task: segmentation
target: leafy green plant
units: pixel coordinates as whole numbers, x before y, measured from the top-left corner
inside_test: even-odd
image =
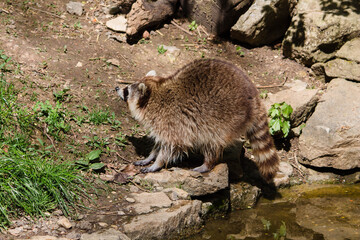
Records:
[[[95,109],[94,109],[90,112],[89,113],[89,122],[94,124],[97,125],[98,125],[110,122],[109,121],[110,115],[110,113],[108,109],[103,110],[99,108]]]
[[[165,49],[163,45],[159,45],[157,48],[158,53],[160,54],[164,54],[167,50],[168,49]]]
[[[74,28],[75,30],[82,29],[82,26],[80,22],[78,20],[75,24],[74,22]]]
[[[94,135],[96,136],[91,137],[93,138],[87,136],[83,136],[83,138],[87,139],[87,141],[86,145],[90,146],[93,149],[102,149],[106,148],[106,146],[110,144],[109,139],[107,138],[102,138],[98,136]]]
[[[271,222],[265,219],[266,218],[261,218],[261,221],[264,227],[264,230],[269,231],[270,230]]]
[[[67,101],[65,100],[70,100],[71,97],[68,92],[71,90],[68,88],[66,88],[64,89],[57,92],[55,92],[54,90],[53,95],[56,101],[63,102]]]
[[[246,56],[245,55],[245,54],[241,47],[240,46],[236,46],[236,53],[242,57]]]
[[[98,161],[102,153],[102,151],[98,149],[93,151],[92,151],[85,156],[85,158],[81,159],[76,161],[76,163],[80,165],[84,168],[87,169],[98,170],[102,169],[105,165],[106,164],[99,162],[95,162]]]
[[[280,227],[275,234],[274,232],[273,234],[274,240],[281,240],[285,239],[286,235],[286,225],[284,221],[282,221],[282,225]]]
[[[198,23],[197,25],[196,21],[192,21],[189,26],[188,26],[190,31],[193,31],[197,29],[198,27]]]
[[[260,93],[260,98],[265,99],[268,97],[268,91],[266,90],[262,90]]]
[[[292,107],[284,102],[281,103],[277,103],[273,104],[269,110],[268,114],[271,118],[270,123],[269,121],[270,132],[272,135],[276,135],[281,134],[285,139],[288,135],[290,130],[290,118],[291,114],[293,111]]]
[[[125,148],[126,144],[127,144],[126,135],[122,133],[118,133],[115,138],[115,144],[120,147]]]
[[[35,105],[34,110],[37,114],[37,116],[44,124],[45,122],[46,130],[48,133],[56,138],[56,140],[61,140],[61,132],[66,133],[70,131],[71,127],[66,116],[66,113],[62,106],[59,102],[56,102],[56,105],[53,107],[48,100],[44,102],[39,102]]]

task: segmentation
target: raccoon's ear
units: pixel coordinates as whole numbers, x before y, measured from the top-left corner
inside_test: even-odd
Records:
[[[145,84],[144,83],[140,83],[138,87],[138,88],[142,95],[144,95],[146,91],[147,88]]]

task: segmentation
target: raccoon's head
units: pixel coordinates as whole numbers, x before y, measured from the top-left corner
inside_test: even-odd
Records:
[[[129,108],[132,115],[135,119],[140,120],[141,110],[146,107],[147,104],[151,93],[151,89],[145,82],[141,81],[142,82],[137,82],[127,86],[123,88],[116,87],[115,89],[120,98],[127,103]]]

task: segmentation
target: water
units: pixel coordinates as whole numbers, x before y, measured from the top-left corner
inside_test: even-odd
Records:
[[[280,227],[283,225],[281,232],[282,234],[286,233],[286,237],[278,239],[325,240],[360,240],[360,184],[356,185],[305,185],[297,186],[287,189],[280,190],[281,197],[271,201],[265,199],[261,199],[256,208],[233,212],[222,219],[210,221],[206,224],[200,233],[188,239],[191,240],[201,240],[208,239],[212,240],[233,239],[238,239],[275,240],[274,233],[280,233]]]

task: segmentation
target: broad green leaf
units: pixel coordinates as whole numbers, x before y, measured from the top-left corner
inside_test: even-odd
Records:
[[[292,107],[289,105],[285,103],[281,106],[281,111],[283,116],[285,117],[283,118],[289,119],[290,116],[293,111]]]
[[[271,127],[275,133],[276,132],[277,132],[281,130],[281,122],[279,118],[276,118]]]
[[[82,165],[87,166],[89,165],[89,161],[87,160],[82,160],[84,159],[75,161],[75,163]]]
[[[103,163],[94,163],[90,165],[89,168],[94,170],[98,170],[104,167],[106,165]]]
[[[94,160],[100,157],[100,156],[102,152],[102,151],[98,149],[99,150],[95,150],[91,152],[88,154],[87,153],[86,159],[88,159],[90,161]]]
[[[280,111],[277,109],[272,109],[270,113],[271,118],[274,118],[279,116],[280,115]]]
[[[282,237],[285,237],[286,235],[286,226],[285,222],[282,222],[282,226],[281,224],[279,231],[279,235]]]
[[[287,137],[290,130],[290,122],[288,121],[284,121],[282,125],[281,129],[285,138]]]

